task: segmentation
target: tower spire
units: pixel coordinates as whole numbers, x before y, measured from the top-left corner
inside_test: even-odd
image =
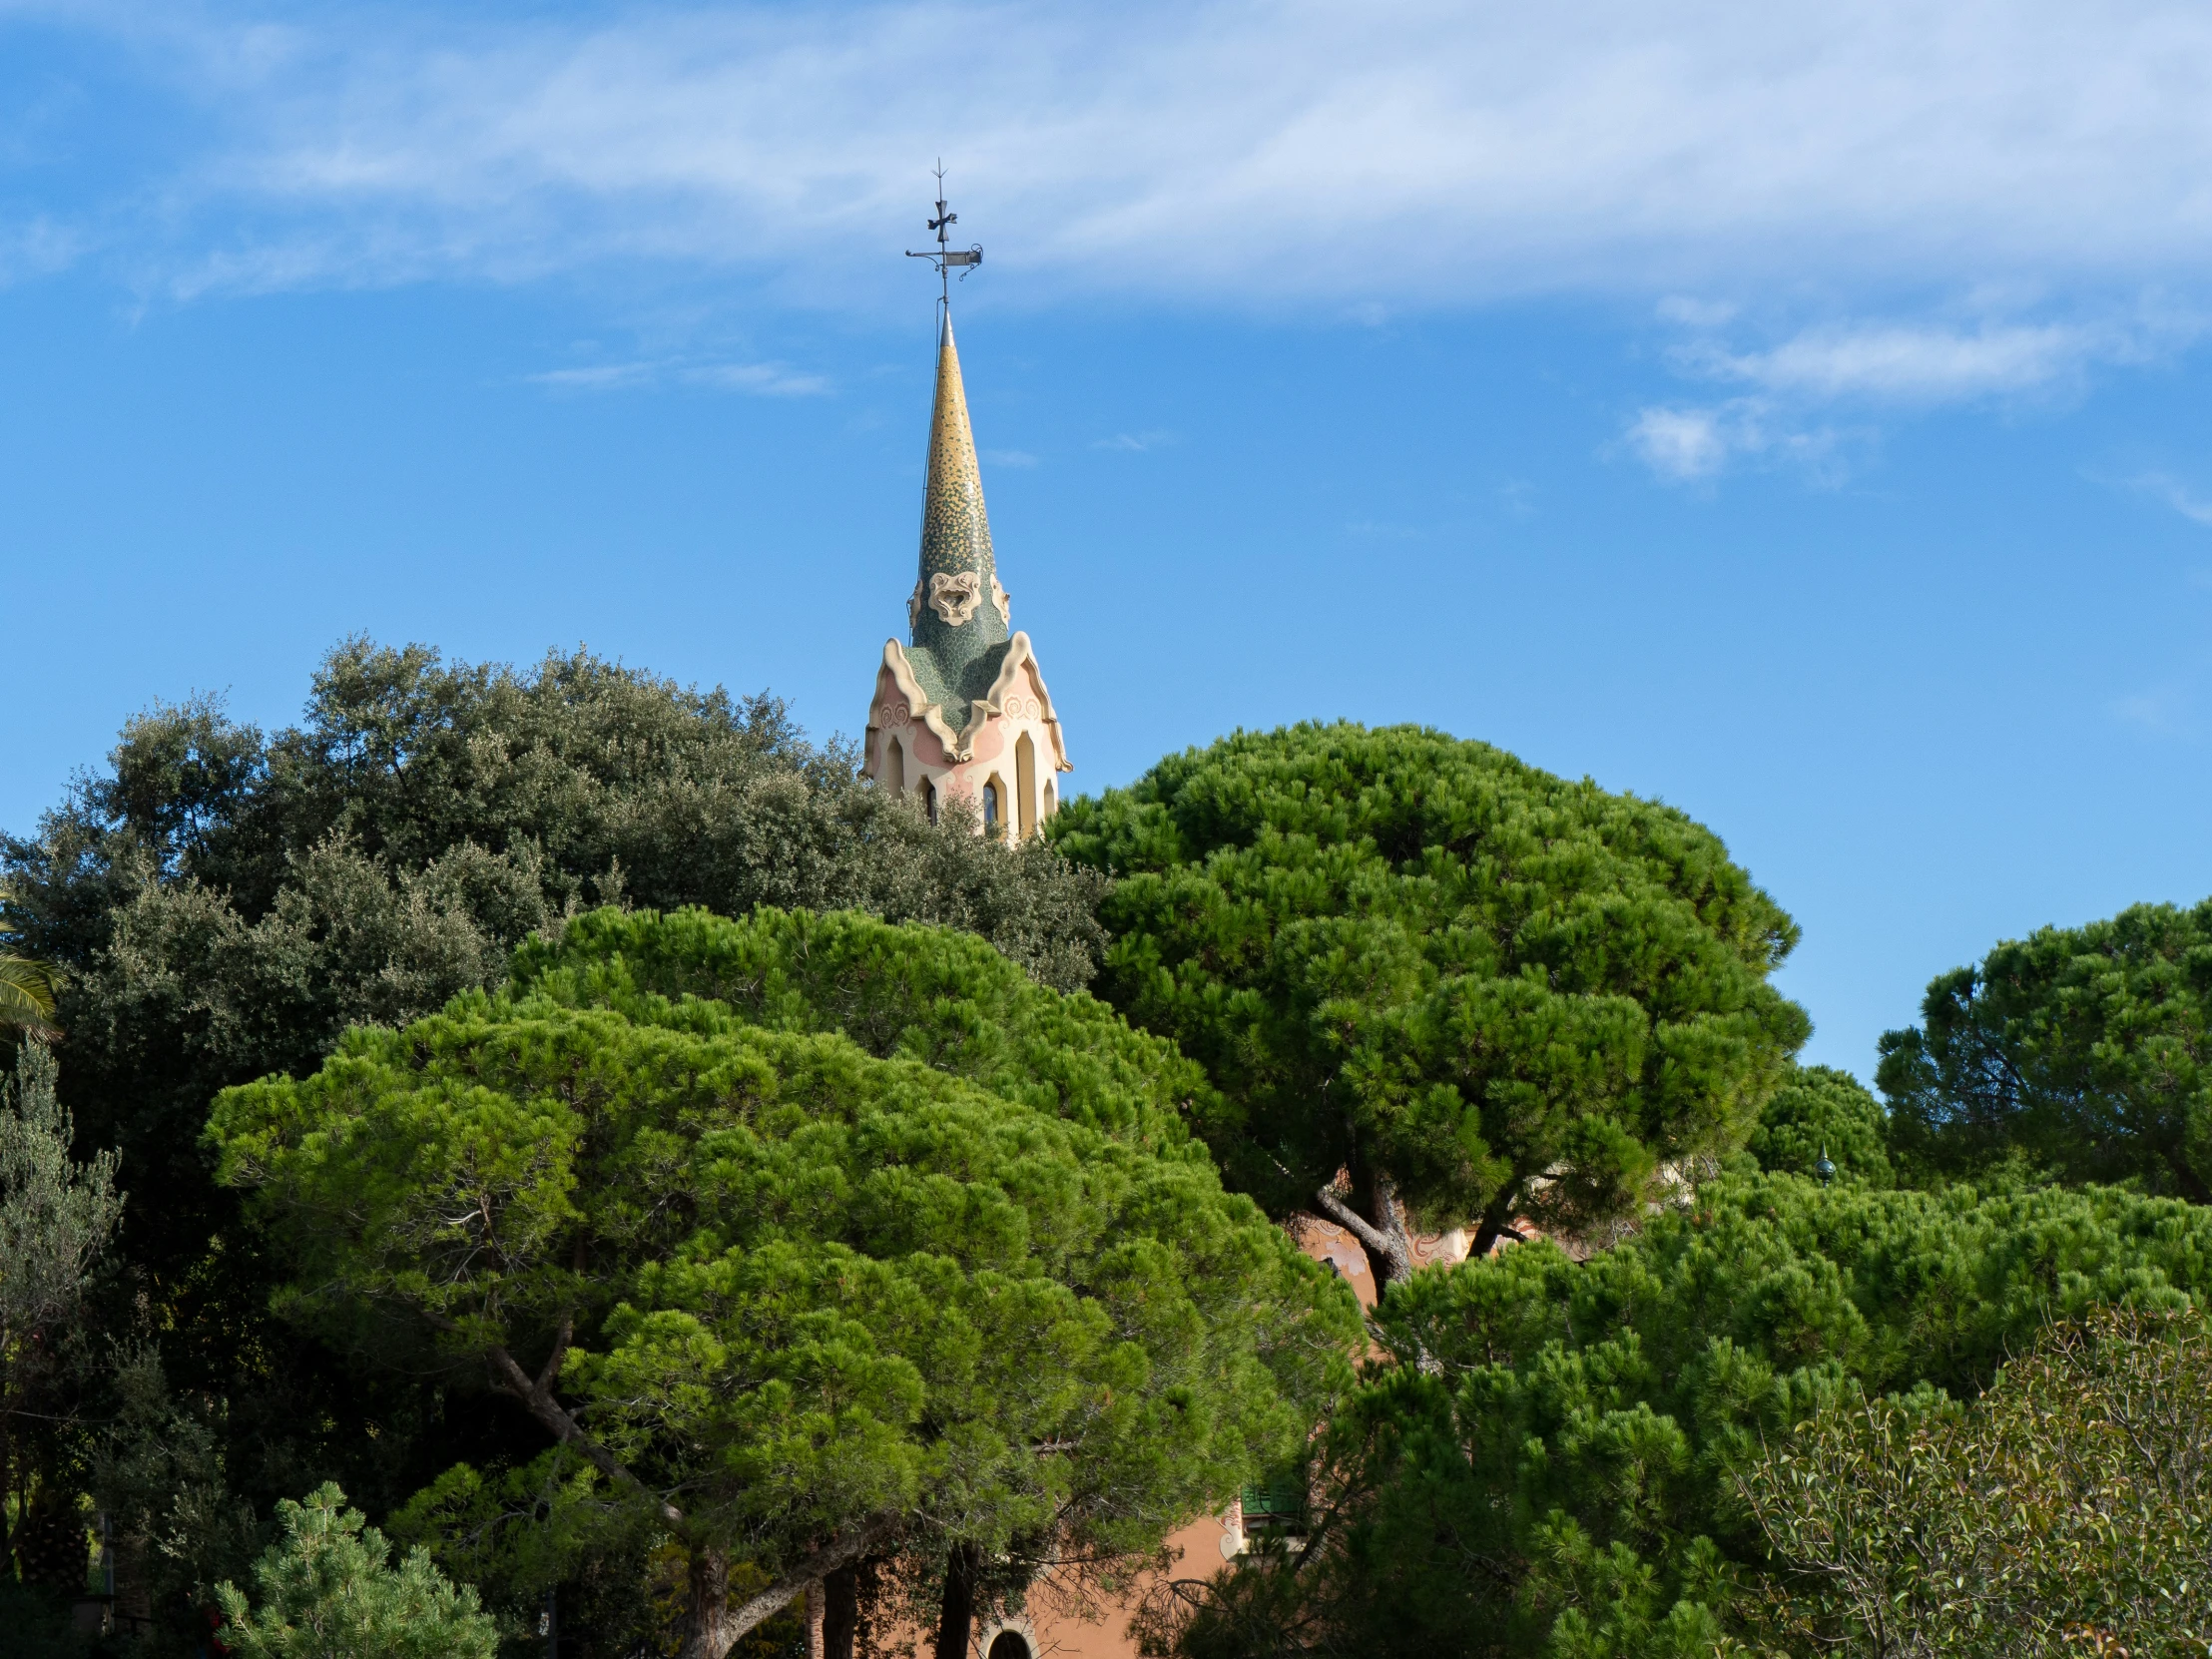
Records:
[[[1009,604],[997,577],[994,553],[952,325],[948,311],[940,317],[934,405],[929,440],[916,586],[910,607],[911,643],[930,648],[950,679],[956,679],[967,664],[1009,637]]]
[[[963,277],[981,262],[982,248],[951,249],[948,229],[958,221],[943,198],[941,161],[935,217],[928,222],[939,243],[935,252],[908,255],[932,260],[941,282],[938,349],[916,585],[909,603],[910,644],[927,648],[950,686],[963,684],[968,667],[1009,637],[1009,605],[997,573],[949,307],[949,272],[958,267]]]
[[[1060,724],[1027,633],[1010,631],[1009,598],[999,583],[949,306],[950,273],[957,268],[963,279],[982,260],[981,246],[955,250],[948,234],[956,219],[944,198],[941,161],[934,215],[928,222],[936,248],[907,256],[929,260],[940,281],[936,372],[915,585],[909,600],[909,641],[885,640],[870,705],[861,772],[895,797],[912,796],[936,823],[941,802],[966,800],[979,830],[1011,839],[1036,834],[1059,806],[1058,774],[1071,770]]]

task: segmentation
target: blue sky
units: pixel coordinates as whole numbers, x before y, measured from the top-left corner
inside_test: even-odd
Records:
[[[0,563],[7,585],[0,824],[26,830],[137,708],[204,690],[265,725],[295,717],[317,657],[349,632],[508,661],[579,643],[683,680],[778,691],[817,735],[857,729],[881,639],[900,628],[914,555],[934,285],[916,261],[934,158],[986,264],[955,300],[1001,569],[1066,717],[1079,790],[1124,783],[1167,750],[1310,716],[1423,722],[1682,807],[1713,827],[1805,927],[1784,982],[1817,1021],[1810,1056],[1871,1074],[1875,1036],[1912,1018],[1929,976],[2037,925],[2206,895],[2212,643],[2211,15],[2162,4],[1700,4],[649,6],[0,4]]]

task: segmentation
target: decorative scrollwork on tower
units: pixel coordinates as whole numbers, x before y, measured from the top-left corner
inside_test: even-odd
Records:
[[[947,625],[957,627],[967,622],[982,601],[980,576],[974,569],[954,572],[935,572],[929,579],[928,605]]]

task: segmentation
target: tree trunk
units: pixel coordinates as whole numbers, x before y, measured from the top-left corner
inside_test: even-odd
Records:
[[[1370,1181],[1370,1216],[1385,1240],[1384,1259],[1388,1277],[1379,1280],[1379,1292],[1388,1284],[1410,1279],[1416,1267],[1410,1234],[1394,1181],[1378,1171]]]
[[[1513,1217],[1519,1206],[1520,1189],[1517,1181],[1484,1213],[1475,1230],[1468,1252],[1470,1260],[1485,1256],[1500,1238],[1522,1239],[1524,1235],[1513,1224]]]
[[[825,1581],[818,1579],[808,1587],[806,1599],[806,1640],[808,1659],[825,1659],[826,1623]]]
[[[13,1442],[8,1426],[7,1398],[4,1391],[0,1391],[0,1571],[5,1571],[12,1556],[12,1539],[9,1531],[8,1516],[14,1507],[15,1493]],[[0,1343],[4,1343],[4,1334],[0,1334]]]
[[[855,1563],[838,1569],[821,1581],[825,1614],[823,1624],[823,1659],[854,1659],[859,1621],[859,1565]]]
[[[724,1659],[733,1638],[725,1633],[729,1566],[725,1552],[703,1546],[692,1547],[689,1568],[689,1623],[680,1659]]]
[[[977,1585],[982,1564],[980,1546],[972,1544],[954,1544],[948,1553],[944,1594],[934,1659],[967,1659],[972,1629]]]
[[[1361,1183],[1356,1177],[1356,1192],[1364,1188],[1366,1215],[1330,1187],[1320,1190],[1316,1200],[1323,1213],[1354,1235],[1362,1247],[1376,1282],[1378,1299],[1388,1285],[1410,1279],[1415,1267],[1411,1241],[1392,1180],[1377,1173]]]

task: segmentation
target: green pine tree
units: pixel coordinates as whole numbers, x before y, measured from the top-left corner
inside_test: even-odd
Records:
[[[289,1311],[407,1363],[488,1375],[549,1445],[538,1475],[556,1531],[670,1537],[689,1561],[687,1656],[714,1659],[808,1583],[865,1554],[902,1550],[966,1560],[1130,1561],[1298,1445],[1344,1381],[1361,1326],[1349,1292],[1220,1180],[1178,1114],[1204,1080],[1170,1046],[1132,1032],[1099,1003],[1041,989],[979,939],[945,930],[765,910],[744,921],[607,910],[522,953],[506,989],[467,993],[403,1030],[355,1029],[316,1074],[227,1090],[210,1128],[227,1180],[247,1188],[295,1253]],[[424,1503],[468,1505],[486,1486],[464,1472]]]
[[[448,1583],[423,1549],[411,1550],[396,1568],[389,1565],[390,1544],[357,1510],[345,1508],[343,1492],[327,1482],[301,1503],[283,1499],[276,1511],[281,1537],[254,1566],[255,1600],[227,1581],[215,1591],[226,1621],[221,1636],[227,1649],[245,1659],[492,1659],[499,1647],[495,1622],[481,1610],[475,1590]]]
[[[1795,926],[1706,830],[1675,810],[1549,776],[1489,747],[1421,729],[1310,726],[1231,738],[1162,762],[1132,788],[1070,806],[1051,827],[1058,847],[1116,878],[1102,912],[1115,937],[1100,988],[1136,1024],[1177,1039],[1223,1086],[1225,1106],[1201,1125],[1231,1179],[1278,1214],[1320,1207],[1361,1238],[1382,1283],[1410,1273],[1409,1228],[1471,1226],[1478,1253],[1528,1215],[1549,1229],[1586,1231],[1637,1213],[1663,1164],[1683,1168],[1737,1151],[1810,1028],[1803,1012],[1766,982],[1798,937]]]
[[[1980,964],[1939,975],[1928,988],[1921,1025],[1883,1036],[1877,1081],[1891,1104],[1894,1150],[1911,1166],[1935,1176],[1971,1179],[2009,1163],[2068,1181],[2132,1181],[2200,1203],[2212,1202],[2212,899],[2187,910],[2170,904],[2140,905],[2077,929],[2047,928],[1995,947]]]

